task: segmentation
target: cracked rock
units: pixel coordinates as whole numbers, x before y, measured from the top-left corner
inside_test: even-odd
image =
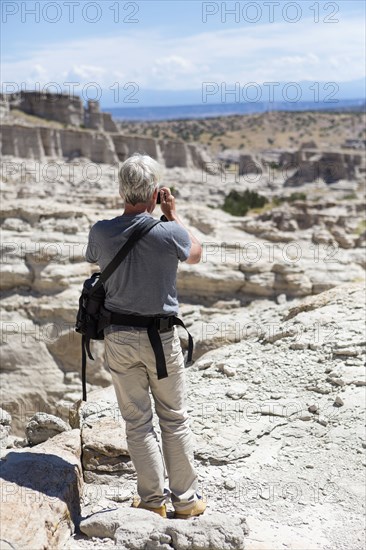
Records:
[[[248,531],[244,517],[230,517],[226,514],[215,512],[188,520],[163,519],[158,515],[145,510],[121,507],[117,510],[105,511],[93,514],[81,521],[80,530],[89,537],[109,537],[114,539],[116,546],[129,550],[143,550],[156,548],[160,550],[172,549],[181,550],[191,550],[196,547],[205,550],[244,550],[244,541]]]
[[[71,430],[71,427],[61,419],[53,415],[42,413],[36,413],[28,423],[25,430],[27,440],[30,445],[35,445],[44,442],[60,433]]]

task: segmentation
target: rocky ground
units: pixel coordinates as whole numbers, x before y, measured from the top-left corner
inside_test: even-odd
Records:
[[[196,440],[196,459],[201,489],[208,499],[208,515],[225,512],[229,525],[231,518],[245,518],[250,530],[245,539],[247,549],[363,549],[365,441],[362,418],[365,394],[365,336],[364,331],[363,284],[341,286],[291,306],[285,305],[274,307],[270,303],[262,304],[258,319],[264,330],[262,334],[220,347],[203,355],[187,372],[189,408]],[[108,438],[104,435],[104,450],[100,443],[83,465],[95,485],[88,486],[84,513],[88,514],[118,508],[127,510],[134,490],[133,479],[128,473],[117,478],[112,475],[112,460],[109,456],[111,467],[107,467]],[[103,390],[92,394],[90,409],[100,414],[96,429],[100,434],[110,421],[107,416],[117,409],[112,390]],[[85,540],[75,538],[66,548],[84,548]],[[101,517],[92,534],[100,534],[106,521]],[[115,457],[125,452],[125,443],[120,436],[119,449],[114,451]],[[84,443],[84,449],[91,446],[89,434]],[[266,325],[279,327],[274,331],[265,331]]]
[[[93,391],[82,408],[74,407],[69,419],[73,430],[50,417],[44,420],[40,414],[27,426],[27,440],[33,444],[53,435],[48,441],[54,454],[60,455],[58,438],[68,434],[75,448],[78,432],[84,484],[81,499],[81,533],[66,539],[60,547],[70,550],[105,547],[178,549],[201,548],[228,549],[245,548],[254,550],[287,549],[310,550],[363,549],[365,441],[363,423],[365,377],[364,284],[343,284],[318,295],[280,305],[266,300],[241,309],[236,303],[217,304],[217,313],[226,311],[227,321],[222,323],[228,329],[236,316],[246,328],[246,314],[256,313],[259,330],[226,344],[216,342],[217,347],[203,354],[187,371],[188,403],[196,444],[195,456],[201,490],[208,500],[208,508],[204,519],[189,522],[189,527],[171,519],[167,522],[129,508],[135,490],[135,474],[128,455],[124,429],[112,387]],[[192,326],[199,315],[199,308],[184,307],[186,316]],[[40,453],[46,445],[42,443],[30,448]],[[68,452],[73,447],[66,439]],[[56,430],[66,432],[57,436]]]
[[[206,517],[188,523],[166,522],[129,508],[135,489],[135,475],[128,457],[123,431],[103,359],[103,344],[95,345],[96,361],[88,367],[89,390],[95,407],[77,414],[73,408],[80,397],[80,339],[73,329],[79,292],[91,268],[82,260],[89,228],[100,217],[110,218],[122,213],[117,194],[117,169],[107,165],[96,165],[83,158],[48,163],[9,157],[2,183],[2,342],[2,406],[0,439],[8,483],[13,483],[19,452],[25,460],[34,460],[33,453],[57,453],[57,441],[65,451],[64,462],[77,466],[79,473],[74,485],[81,499],[81,532],[69,538],[71,522],[65,521],[65,507],[45,511],[45,522],[63,516],[61,534],[53,537],[49,547],[75,549],[117,546],[121,548],[187,548],[236,549],[267,550],[289,549],[356,550],[363,548],[365,441],[362,429],[365,377],[364,285],[365,261],[364,189],[360,181],[342,181],[328,186],[320,180],[296,188],[297,200],[292,197],[293,189],[283,187],[282,175],[239,178],[230,173],[212,175],[196,170],[174,168],[165,170],[164,183],[173,187],[181,217],[204,244],[203,262],[195,266],[180,265],[178,281],[182,313],[196,341],[195,363],[187,371],[189,409],[196,438],[196,460],[201,488],[209,501]],[[236,218],[220,209],[228,189],[254,188],[269,199],[266,207]],[[60,419],[36,417],[30,426],[29,419],[41,410]],[[49,440],[41,444],[43,432]]]

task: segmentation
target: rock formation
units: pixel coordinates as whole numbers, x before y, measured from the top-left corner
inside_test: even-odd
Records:
[[[334,183],[340,180],[352,180],[356,178],[360,179],[365,172],[365,157],[360,153],[353,153],[335,152],[303,149],[290,153],[283,153],[280,158],[279,165],[283,169],[288,173],[293,172],[285,181],[285,186],[297,186],[314,181],[319,178],[323,179],[325,183],[329,184]]]
[[[244,519],[236,517],[229,518],[225,513],[214,513],[203,517],[198,521],[191,520],[185,521],[174,519],[167,521],[155,514],[142,510],[133,510],[119,509],[95,514],[81,523],[81,531],[90,537],[112,537],[118,547],[126,549],[143,550],[147,548],[157,548],[161,550],[190,550],[195,548],[215,550],[245,550],[245,539],[248,529]]]
[[[118,132],[118,128],[112,117],[109,113],[104,113],[100,111],[99,102],[90,100],[88,102],[88,106],[85,112],[85,121],[84,123],[87,128],[93,129],[101,131],[112,132]]]
[[[135,152],[145,153],[162,163],[167,167],[197,168],[210,172],[212,160],[207,152],[201,147],[175,140],[158,140],[146,137],[121,134],[110,114],[101,112],[98,101],[89,101],[85,110],[80,98],[63,94],[42,94],[35,92],[20,92],[16,94],[1,95],[0,99],[5,114],[11,109],[17,109],[40,118],[40,126],[15,123],[5,121],[1,126],[0,141],[2,155],[41,160],[45,158],[61,158],[72,159],[82,157],[96,163],[113,164],[122,161]],[[54,127],[42,124],[41,119],[60,122],[68,128]]]
[[[7,446],[11,429],[11,415],[6,411],[1,408],[0,409],[0,449],[5,448]]]
[[[80,97],[67,94],[56,94],[45,92],[44,93],[27,91],[22,91],[18,93],[8,94],[2,94],[1,99],[7,101],[12,109],[16,108],[28,114],[42,118],[76,126],[80,126],[84,121],[84,110],[83,103]]]
[[[30,548],[35,549],[46,548],[53,549],[62,548],[79,523],[80,513],[80,501],[82,494],[82,476],[80,460],[80,435],[77,429],[56,436],[32,449],[27,448],[8,452],[1,466],[1,515],[0,542],[1,548]]]
[[[36,445],[45,441],[63,432],[70,430],[70,426],[56,416],[44,413],[38,413],[33,416],[27,424],[25,429],[27,441],[31,445]]]
[[[22,91],[18,93],[8,94],[1,94],[0,98],[3,105],[6,105],[7,110],[12,109],[17,109],[31,115],[50,121],[55,121],[67,125],[78,127],[83,126],[101,131],[108,131],[117,132],[118,129],[110,114],[100,112],[99,102],[95,101],[89,100],[85,109],[81,97],[65,94],[59,94]]]
[[[285,186],[276,166],[272,180],[265,169],[277,159],[242,152],[242,174],[239,179],[212,163],[204,150],[191,144],[105,131],[97,105],[89,105],[91,129],[7,118],[3,126],[2,209],[0,220],[2,234],[1,295],[2,300],[0,450],[4,458],[2,547],[82,549],[103,547],[190,548],[284,548],[324,550],[338,547],[362,550],[360,527],[363,518],[362,479],[364,436],[361,423],[365,380],[364,293],[366,232],[363,189],[358,179],[364,166],[354,157],[336,157],[353,180],[305,182],[294,189]],[[183,524],[168,520],[164,525],[153,515],[129,507],[136,488],[136,475],[128,453],[125,431],[105,364],[102,342],[92,342],[95,361],[87,363],[88,403],[81,403],[81,342],[73,327],[82,283],[96,267],[83,261],[89,228],[99,219],[120,216],[123,206],[118,196],[118,164],[135,150],[145,151],[166,166],[163,183],[174,188],[179,215],[204,245],[201,264],[179,266],[177,282],[182,315],[195,339],[195,364],[186,370],[189,412],[196,439],[195,454],[200,486],[209,501],[206,516]],[[266,196],[268,203],[261,209],[249,211],[246,216],[233,216],[221,209],[226,192],[248,188]],[[304,147],[296,156],[296,162],[319,162],[325,152]],[[264,171],[260,177],[252,179],[249,160],[258,160]],[[290,177],[296,170],[290,153],[280,161]],[[69,537],[80,518],[83,534]],[[19,516],[19,529],[15,531],[12,516]],[[72,484],[69,494],[64,485],[69,475]],[[46,470],[50,481],[39,479]],[[158,419],[152,418],[160,438]],[[24,492],[34,500],[21,499]]]
[[[128,136],[110,132],[103,132],[96,130],[86,130],[74,128],[66,129],[61,129],[45,127],[33,127],[18,125],[2,124],[0,131],[1,152],[3,156],[11,156],[35,159],[56,158],[75,159],[81,157],[88,159],[94,163],[113,164],[124,160],[135,152],[148,154],[169,168],[175,167],[194,168],[205,170],[213,164],[207,153],[193,145],[188,145],[182,142],[165,140],[158,141],[152,138],[146,138],[138,136]]]

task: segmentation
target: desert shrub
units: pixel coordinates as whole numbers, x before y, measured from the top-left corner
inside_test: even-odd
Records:
[[[306,194],[302,192],[295,192],[290,195],[291,196],[285,197],[274,197],[273,201],[272,201],[275,206],[278,206],[285,202],[290,202],[290,203],[295,201],[300,200],[304,201],[307,200]]]
[[[223,210],[235,216],[242,216],[246,215],[249,210],[253,208],[260,208],[264,206],[268,201],[265,197],[260,195],[254,191],[246,190],[243,192],[239,192],[235,190],[231,190],[225,198],[224,203],[222,207]]]
[[[288,202],[293,202],[299,200],[305,201],[307,198],[305,193],[301,192],[294,192],[287,198]]]

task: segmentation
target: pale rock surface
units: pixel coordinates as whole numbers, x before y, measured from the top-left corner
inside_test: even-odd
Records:
[[[18,548],[45,548],[56,549],[61,548],[73,532],[79,519],[80,509],[80,499],[82,492],[82,476],[80,460],[81,449],[79,429],[60,434],[32,449],[25,449],[9,452],[1,463],[1,488],[3,496],[1,500],[1,526],[0,531],[1,547]]]
[[[1,408],[0,409],[0,449],[6,448],[7,445],[9,440],[9,436],[11,429],[11,420],[12,422],[11,416],[8,412]]]
[[[71,429],[69,425],[61,419],[53,415],[42,413],[36,413],[27,424],[25,430],[27,440],[30,445],[35,445],[44,442],[58,434]]]
[[[171,519],[167,521],[156,514],[142,510],[122,508],[116,510],[94,514],[82,521],[80,527],[81,531],[89,536],[106,537],[114,537],[116,545],[126,549],[134,550],[153,549],[167,550],[171,548],[178,550],[189,550],[193,548],[199,548],[203,550],[245,550],[245,539],[248,529],[243,516],[232,518],[218,512],[184,521]]]
[[[1,344],[2,370],[0,376],[2,392],[2,405],[13,416],[13,429],[15,433],[24,433],[24,423],[37,412],[51,412],[49,408],[56,409],[56,400],[49,393],[54,396],[58,389],[63,390],[64,375],[53,359],[47,348],[48,333],[44,326],[33,323],[24,312],[19,309],[16,315],[13,310],[2,314],[2,335]]]
[[[164,165],[168,168],[187,168],[213,172],[210,168],[213,164],[207,151],[203,151],[194,144],[187,144],[183,141],[161,140],[145,137],[120,135],[113,127],[113,123],[106,114],[99,113],[99,122],[92,122],[88,129],[82,129],[78,127],[58,128],[49,128],[41,125],[32,127],[22,124],[2,124],[0,131],[0,143],[2,155],[19,157],[27,159],[44,160],[48,158],[63,158],[70,161],[83,158],[89,159],[93,163],[115,164],[123,160],[137,151],[142,150]],[[105,132],[100,126],[106,124],[111,131]]]
[[[85,471],[90,471],[96,474],[110,474],[122,475],[125,473],[133,473],[134,471],[128,452],[124,426],[121,422],[112,418],[105,417],[90,424],[84,423],[82,430],[83,454],[83,466]]]
[[[362,299],[365,290],[362,284],[347,284],[309,298],[295,305],[287,302],[273,307],[266,301],[224,311],[226,315],[245,313],[244,322],[256,313],[260,331],[210,350],[199,358],[194,365],[186,370],[188,407],[195,439],[195,457],[201,491],[208,497],[208,509],[204,516],[196,520],[196,525],[205,520],[209,521],[225,508],[225,522],[246,516],[250,532],[245,539],[246,549],[271,548],[302,550],[305,546],[319,550],[362,548],[361,524],[364,504],[363,499],[362,448],[366,445],[361,419],[364,406],[364,388],[360,385],[365,373],[364,307]],[[138,511],[127,508],[134,490],[135,478],[128,473],[121,472],[116,477],[97,472],[89,479],[89,494],[83,510],[89,536],[113,537],[124,547],[135,544],[134,534],[140,532],[126,514],[135,515]],[[93,392],[90,409],[81,409],[80,418],[91,418],[94,422],[117,414],[112,387]],[[160,522],[160,518],[147,516],[140,538],[153,548],[175,543],[173,534],[169,531],[170,540],[161,537],[158,527],[150,530],[148,522]],[[209,315],[210,308],[185,306],[188,318],[196,316],[199,309]],[[68,548],[83,548],[84,540],[70,540]],[[347,527],[341,536],[335,530],[340,520]],[[104,438],[90,431],[90,435],[97,443]],[[123,518],[118,529],[114,514]],[[159,538],[151,539],[150,532],[159,533]],[[154,424],[159,435],[157,419],[154,414]],[[188,544],[184,536],[178,544]],[[124,505],[116,511],[118,502]],[[230,377],[224,372],[230,368]]]
[[[135,471],[129,456],[124,423],[115,396],[114,387],[110,387],[93,391],[88,395],[87,402],[78,401],[70,412],[70,422],[73,427],[80,427],[82,443],[82,461],[84,473],[84,478],[87,483],[109,484],[113,485],[118,477],[122,477],[124,481],[135,478]]]

